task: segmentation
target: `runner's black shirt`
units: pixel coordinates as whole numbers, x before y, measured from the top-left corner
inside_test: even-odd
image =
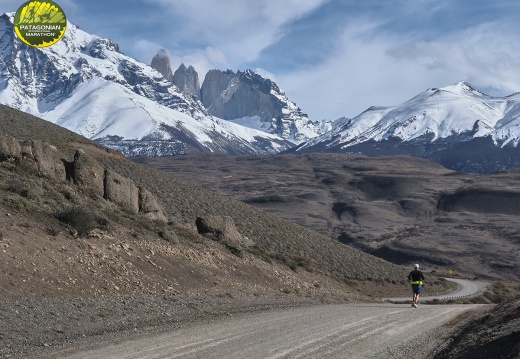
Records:
[[[415,270],[411,271],[408,277],[409,280],[414,281],[419,281],[424,280],[424,276],[422,272],[419,270]]]

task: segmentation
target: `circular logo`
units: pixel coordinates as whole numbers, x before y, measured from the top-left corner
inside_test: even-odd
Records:
[[[14,23],[14,29],[21,41],[28,45],[36,47],[46,47],[54,44],[61,39],[65,32],[67,23],[65,15],[61,7],[52,1],[28,1],[21,6],[15,14]]]

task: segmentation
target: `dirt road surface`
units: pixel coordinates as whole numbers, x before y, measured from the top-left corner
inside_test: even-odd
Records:
[[[447,280],[453,282],[457,284],[457,289],[449,294],[441,294],[433,296],[421,296],[420,299],[421,301],[437,299],[442,300],[454,299],[461,298],[466,298],[479,295],[483,292],[485,288],[489,283],[481,281],[473,281],[464,279],[444,278]],[[384,300],[389,301],[393,301],[398,302],[402,301],[411,300],[412,294],[411,291],[409,297],[402,297],[384,298]]]
[[[420,306],[416,309],[406,305],[382,304],[343,304],[274,310],[261,313],[237,315],[223,319],[195,324],[185,328],[151,336],[130,339],[124,342],[104,344],[103,347],[87,349],[83,348],[74,353],[63,353],[54,357],[66,359],[95,358],[113,359],[164,358],[220,358],[235,359],[244,358],[400,358],[406,357],[427,358],[450,333],[450,328],[458,316],[468,311],[482,309],[477,305],[452,305]],[[443,325],[452,322],[447,326]]]

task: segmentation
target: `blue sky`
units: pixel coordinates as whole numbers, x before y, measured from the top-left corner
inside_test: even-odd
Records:
[[[501,96],[520,91],[520,23],[517,19],[520,12],[520,0],[363,0],[125,0],[58,0],[69,20],[87,32],[111,39],[119,44],[122,52],[148,64],[160,48],[168,49],[174,69],[182,63],[196,67],[202,82],[206,72],[211,68],[239,70],[252,69],[274,80],[311,119],[335,119],[342,116],[353,117],[373,105],[398,105],[430,87],[442,87],[466,80],[489,95]],[[15,11],[24,1],[1,0],[0,12]]]

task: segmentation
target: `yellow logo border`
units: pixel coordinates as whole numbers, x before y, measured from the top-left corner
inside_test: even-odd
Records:
[[[35,1],[37,0],[30,0],[21,5],[17,11],[14,18],[14,30],[20,40],[27,45],[39,48],[50,46],[56,43],[62,38],[65,33],[67,25],[66,17],[62,8],[54,2],[49,0]]]

